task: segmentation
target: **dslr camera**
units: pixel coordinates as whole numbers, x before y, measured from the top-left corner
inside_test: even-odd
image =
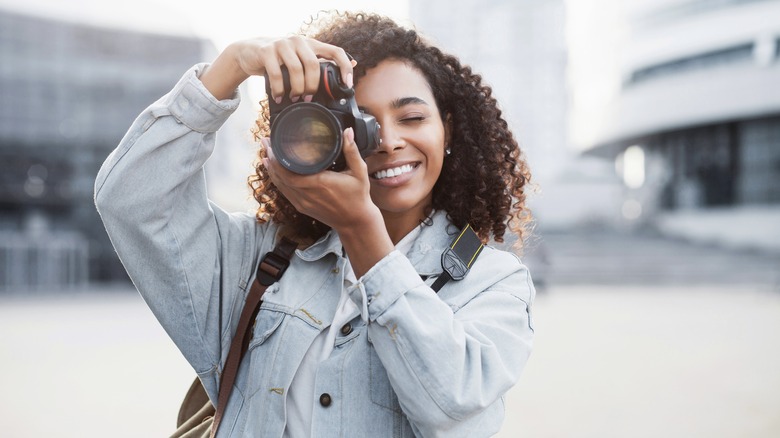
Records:
[[[289,97],[290,84],[288,70],[282,65],[282,73],[285,90],[281,103],[276,103],[271,97],[269,82],[266,75],[266,92],[269,97],[269,108],[271,128],[270,140],[274,156],[286,168],[298,174],[314,174],[327,169],[338,171],[346,169],[346,162],[342,152],[342,143],[343,131],[347,128],[353,128],[355,140],[362,158],[372,154],[380,144],[379,125],[374,117],[360,111],[356,103],[354,90],[341,82],[340,70],[335,63],[323,60],[320,64],[320,81],[318,89],[310,102],[292,102]]]

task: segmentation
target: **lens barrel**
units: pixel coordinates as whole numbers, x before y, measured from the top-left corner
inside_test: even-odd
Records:
[[[301,174],[314,174],[322,171],[332,166],[341,154],[342,144],[342,125],[336,116],[321,104],[304,102],[291,105],[286,108],[276,117],[271,132],[271,144],[275,157],[285,167],[294,172]]]
[[[314,174],[327,169],[340,171],[346,168],[345,158],[342,153],[342,144],[343,130],[350,127],[354,129],[355,141],[362,159],[374,152],[380,144],[379,133],[380,127],[373,116],[361,112],[356,102],[354,89],[341,83],[339,70],[335,63],[322,61],[320,65],[320,85],[311,102],[292,102],[288,94],[290,88],[289,73],[284,65],[281,69],[285,92],[279,103],[272,99],[268,101],[271,126],[271,146],[276,159],[287,169],[300,174]],[[269,81],[266,76],[266,94],[271,97]]]

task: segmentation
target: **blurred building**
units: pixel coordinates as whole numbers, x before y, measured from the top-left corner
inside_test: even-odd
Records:
[[[108,29],[57,21],[0,10],[0,290],[45,287],[51,290],[59,286],[82,285],[89,281],[111,281],[126,278],[94,208],[92,197],[95,176],[100,165],[121,138],[139,112],[170,89],[189,66],[213,55],[213,48],[203,40],[190,36],[155,35],[124,30]]]
[[[641,0],[630,4],[614,3],[625,18],[629,36],[623,44],[619,67],[622,83],[601,130],[588,148],[590,154],[615,159],[625,181],[624,215],[673,235],[736,246],[780,250],[780,78],[780,0]]]
[[[566,38],[566,5],[564,0],[530,0],[526,1],[500,0],[488,2],[473,0],[436,0],[410,3],[410,18],[420,31],[445,50],[459,57],[463,63],[471,66],[493,90],[502,110],[530,164],[536,191],[530,194],[529,202],[536,218],[538,230],[555,230],[615,223],[614,217],[619,214],[621,187],[612,167],[601,160],[579,156],[571,146],[568,133],[569,91],[567,86],[568,50]]]

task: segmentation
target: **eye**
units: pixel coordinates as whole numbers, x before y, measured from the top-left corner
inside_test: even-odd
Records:
[[[412,116],[410,117],[406,117],[401,119],[401,122],[421,122],[425,120],[427,118],[423,116]]]

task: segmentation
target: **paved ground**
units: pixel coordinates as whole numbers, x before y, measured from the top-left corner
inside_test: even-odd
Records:
[[[507,397],[507,421],[500,437],[563,438],[615,437],[716,438],[774,438],[780,435],[780,291],[758,286],[698,287],[552,286],[538,297],[534,311],[537,334],[535,350],[519,385]],[[82,293],[65,297],[25,299],[0,295],[0,420],[5,436],[17,438],[61,436],[71,437],[164,437],[172,429],[178,404],[194,375],[135,293]]]
[[[508,396],[508,419],[500,437],[567,438],[654,437],[677,438],[780,438],[780,293],[743,288],[650,288],[592,287],[555,289],[538,298],[535,309],[536,332],[535,350],[520,383]]]

